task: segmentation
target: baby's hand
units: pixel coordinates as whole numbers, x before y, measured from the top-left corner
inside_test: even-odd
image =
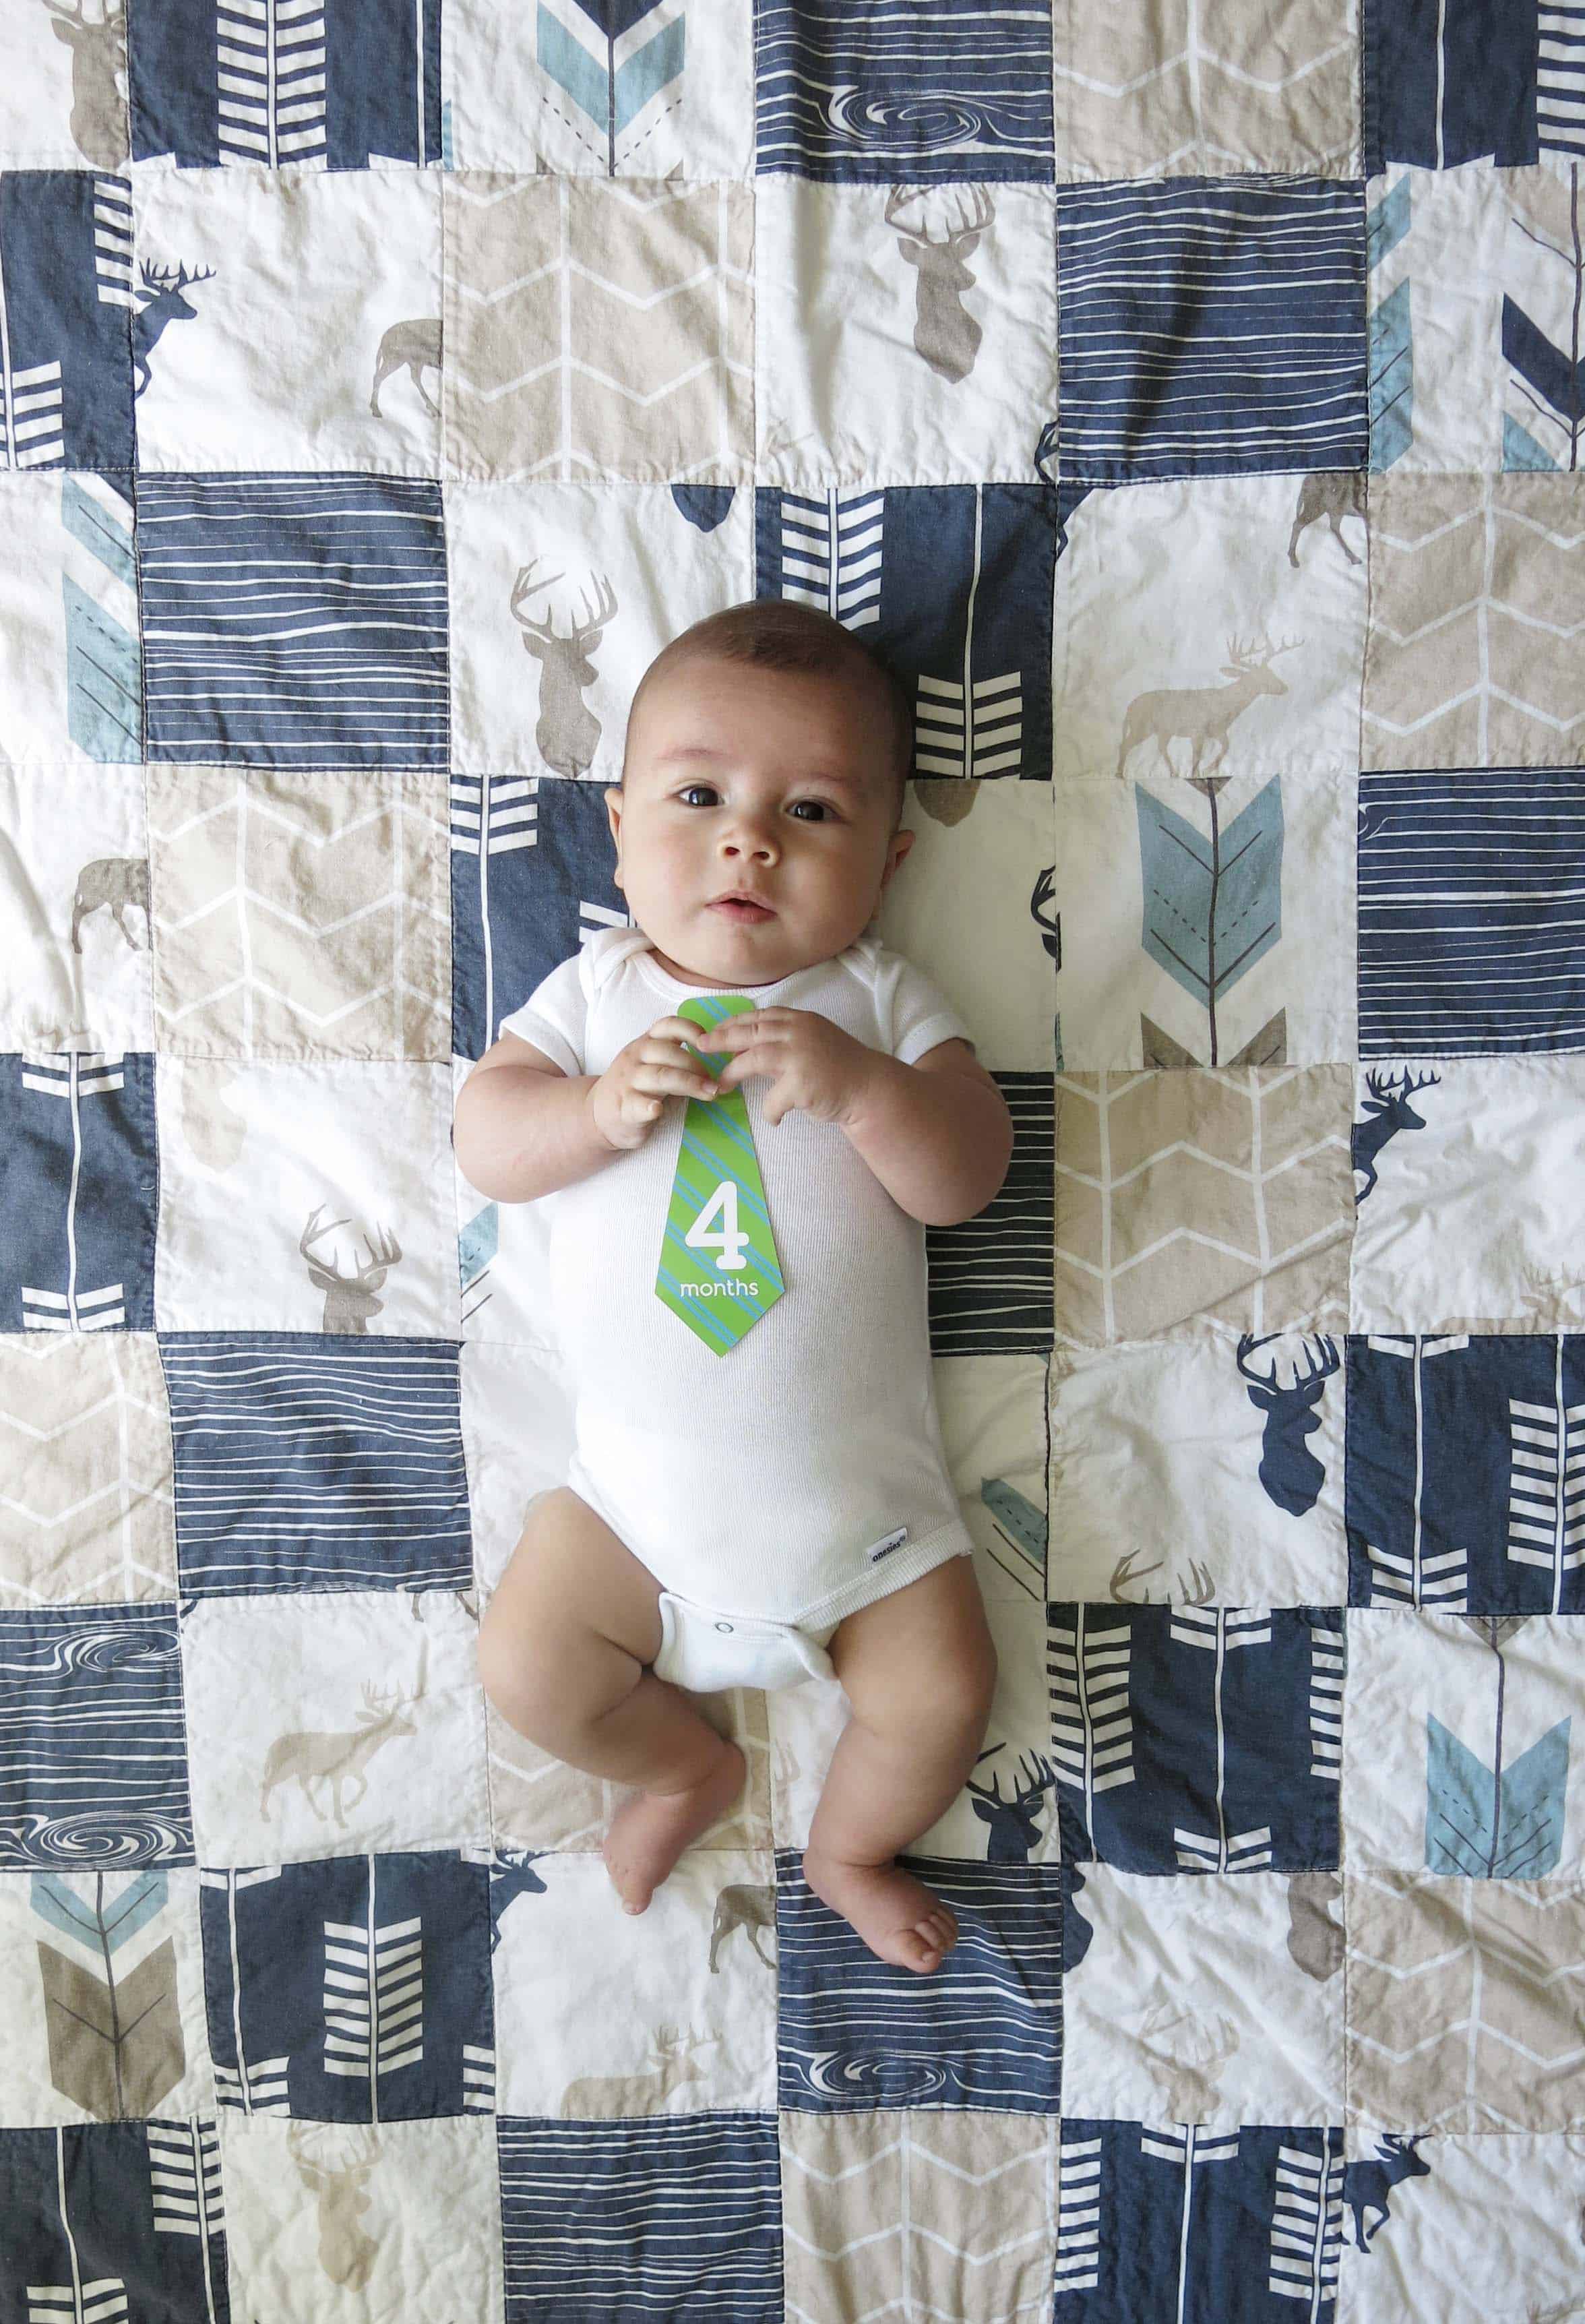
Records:
[[[715,1084],[724,1091],[758,1074],[770,1076],[773,1085],[764,1095],[762,1109],[767,1123],[774,1127],[793,1108],[840,1126],[847,1121],[871,1085],[879,1054],[817,1012],[774,1005],[725,1019],[709,1034],[709,1052],[732,1052]]]
[[[588,1091],[588,1104],[596,1126],[612,1148],[631,1151],[643,1144],[656,1127],[668,1096],[713,1098],[717,1086],[706,1069],[694,1062],[686,1045],[705,1046],[700,1028],[682,1017],[668,1015],[623,1047]]]

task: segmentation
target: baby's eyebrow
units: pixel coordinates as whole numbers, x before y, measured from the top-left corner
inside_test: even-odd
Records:
[[[702,745],[684,745],[659,755],[653,763],[659,767],[684,761],[697,761],[718,763],[729,755]],[[848,771],[831,769],[806,770],[806,779],[853,789],[860,788],[862,779]]]

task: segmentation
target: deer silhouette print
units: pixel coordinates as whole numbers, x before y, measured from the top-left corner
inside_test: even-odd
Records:
[[[1374,1159],[1387,1142],[1401,1130],[1425,1128],[1425,1118],[1415,1112],[1408,1101],[1421,1089],[1440,1083],[1441,1075],[1432,1071],[1415,1080],[1406,1070],[1399,1085],[1398,1077],[1374,1069],[1368,1072],[1367,1120],[1351,1124],[1351,1156],[1354,1170],[1366,1174],[1367,1184],[1355,1193],[1356,1206],[1373,1191],[1378,1179]]]
[[[1027,1768],[1021,1754],[1016,1788],[1011,1797],[1002,1799],[998,1771],[992,1771],[989,1789],[970,1780],[965,1787],[972,1799],[975,1815],[990,1826],[985,1861],[989,1863],[1028,1863],[1031,1849],[1040,1834],[1037,1806],[1047,1791],[1054,1791],[1056,1778],[1047,1759],[1034,1753]],[[1005,1747],[1000,1744],[979,1755],[978,1765]]]
[[[88,18],[82,0],[67,8],[54,0],[45,0],[57,38],[69,44],[71,51],[72,104],[69,125],[71,137],[86,161],[97,168],[113,168],[124,161],[127,153],[124,86],[127,66],[124,0],[106,0],[100,19]]]
[[[143,303],[132,318],[132,353],[135,371],[134,401],[146,389],[152,377],[147,355],[170,321],[196,319],[197,310],[181,294],[195,282],[213,279],[216,270],[209,268],[189,272],[182,265],[173,273],[143,262],[136,293]]]
[[[895,187],[887,195],[885,218],[898,235],[903,259],[917,268],[915,349],[935,374],[955,383],[972,371],[982,337],[981,324],[963,307],[963,293],[976,281],[967,263],[994,214],[986,189],[979,185],[952,191],[954,213],[941,238],[928,232],[926,189]],[[911,205],[917,208],[917,223],[910,226],[901,215]]]
[[[365,2184],[378,2157],[378,2143],[374,2130],[366,2126],[336,2134],[337,2151],[349,2156],[342,2164],[317,2159],[309,2152],[309,2125],[293,2122],[287,2130],[286,2142],[293,2164],[318,2203],[318,2259],[328,2281],[354,2292],[364,2291],[380,2243],[365,2232],[362,2218],[371,2201]]]
[[[1176,774],[1167,745],[1173,739],[1185,739],[1192,746],[1191,780],[1213,770],[1226,756],[1230,724],[1260,696],[1286,695],[1286,685],[1268,666],[1276,654],[1292,650],[1304,641],[1287,638],[1274,645],[1257,638],[1244,644],[1235,633],[1227,641],[1228,659],[1221,672],[1227,685],[1155,690],[1135,696],[1127,708],[1116,772],[1120,777],[1130,754],[1142,740],[1152,739],[1167,774]],[[1203,755],[1214,744],[1216,755],[1203,770]]]
[[[585,2076],[569,2082],[561,2098],[561,2119],[604,2119],[650,2116],[663,2110],[662,2101],[684,2083],[703,2080],[694,2052],[716,2046],[718,2037],[705,2037],[663,2026],[656,2028],[651,2053],[652,2064],[645,2070],[628,2076]]]
[[[1264,1340],[1244,1333],[1237,1343],[1237,1367],[1246,1379],[1250,1402],[1266,1415],[1258,1476],[1272,1502],[1291,1515],[1304,1515],[1313,1508],[1324,1481],[1325,1469],[1308,1449],[1304,1440],[1321,1425],[1319,1407],[1327,1380],[1339,1370],[1341,1360],[1335,1341],[1322,1336],[1317,1342],[1321,1360],[1313,1361],[1305,1349],[1306,1372],[1286,1388],[1276,1385],[1276,1360],[1267,1375],[1251,1369],[1248,1360],[1258,1349],[1281,1334],[1267,1334]]]
[[[140,857],[113,857],[91,860],[79,872],[73,897],[70,937],[73,953],[82,954],[80,929],[83,920],[98,908],[108,907],[127,945],[135,951],[141,948],[125,917],[130,908],[143,913],[146,939],[149,911],[148,859]]]
[[[569,636],[562,638],[555,632],[553,613],[542,625],[521,610],[529,598],[566,576],[559,573],[540,580],[533,579],[534,564],[521,568],[511,594],[511,610],[521,631],[524,649],[541,663],[540,702],[535,744],[547,766],[557,775],[567,778],[582,777],[592,763],[603,726],[583,700],[583,690],[598,674],[590,655],[616,608],[616,599],[605,576],[600,577],[595,608],[585,606],[583,621],[573,621]]]
[[[379,345],[370,401],[371,414],[382,417],[379,398],[380,387],[391,374],[405,368],[429,411],[438,417],[440,409],[426,389],[421,374],[427,368],[438,371],[441,365],[442,325],[439,318],[403,320],[385,329]]]
[[[350,1729],[294,1731],[279,1737],[269,1749],[261,1781],[260,1813],[268,1821],[270,1799],[282,1784],[295,1779],[315,1816],[323,1818],[313,1787],[323,1783],[330,1787],[336,1824],[345,1826],[343,1787],[355,1777],[360,1787],[353,1806],[359,1804],[369,1788],[365,1769],[373,1754],[392,1738],[416,1734],[415,1723],[408,1712],[423,1693],[429,1640],[421,1647],[414,1686],[405,1693],[364,1687],[355,1725]]]
[[[344,1272],[334,1254],[328,1260],[314,1253],[311,1246],[350,1222],[340,1218],[322,1224],[323,1203],[313,1211],[299,1240],[299,1251],[308,1263],[310,1281],[327,1294],[321,1328],[327,1333],[366,1335],[368,1316],[382,1311],[384,1302],[377,1296],[391,1268],[399,1263],[404,1254],[394,1234],[379,1230],[377,1239],[363,1238],[367,1261],[349,1274]]]
[[[1389,2190],[1406,2178],[1430,2174],[1431,2165],[1417,2153],[1424,2134],[1409,2136],[1378,2134],[1377,2156],[1347,2163],[1344,2174],[1344,2200],[1352,2209],[1356,2247],[1366,2252],[1375,2233],[1389,2218]],[[1367,2227],[1364,2215],[1368,2207],[1376,2213]]]

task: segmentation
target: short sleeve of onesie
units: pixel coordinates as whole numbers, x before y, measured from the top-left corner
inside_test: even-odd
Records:
[[[577,954],[564,961],[535,989],[525,1004],[502,1020],[501,1033],[511,1033],[545,1053],[571,1078],[585,1074],[585,1038],[590,992],[588,946],[582,945]]]
[[[936,985],[907,955],[884,952],[876,997],[881,1027],[889,1028],[887,1052],[904,1064],[911,1064],[940,1043],[957,1037],[974,1044],[969,1028]]]

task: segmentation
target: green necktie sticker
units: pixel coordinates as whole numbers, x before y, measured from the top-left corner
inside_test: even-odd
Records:
[[[688,1098],[655,1286],[656,1294],[714,1352],[725,1355],[785,1291],[742,1089],[733,1086],[707,1100]],[[677,1012],[706,1030],[728,1017],[751,1011],[756,1004],[742,994],[714,994],[684,1001]],[[724,1053],[701,1052],[690,1044],[706,1070],[716,1078],[729,1060]]]

